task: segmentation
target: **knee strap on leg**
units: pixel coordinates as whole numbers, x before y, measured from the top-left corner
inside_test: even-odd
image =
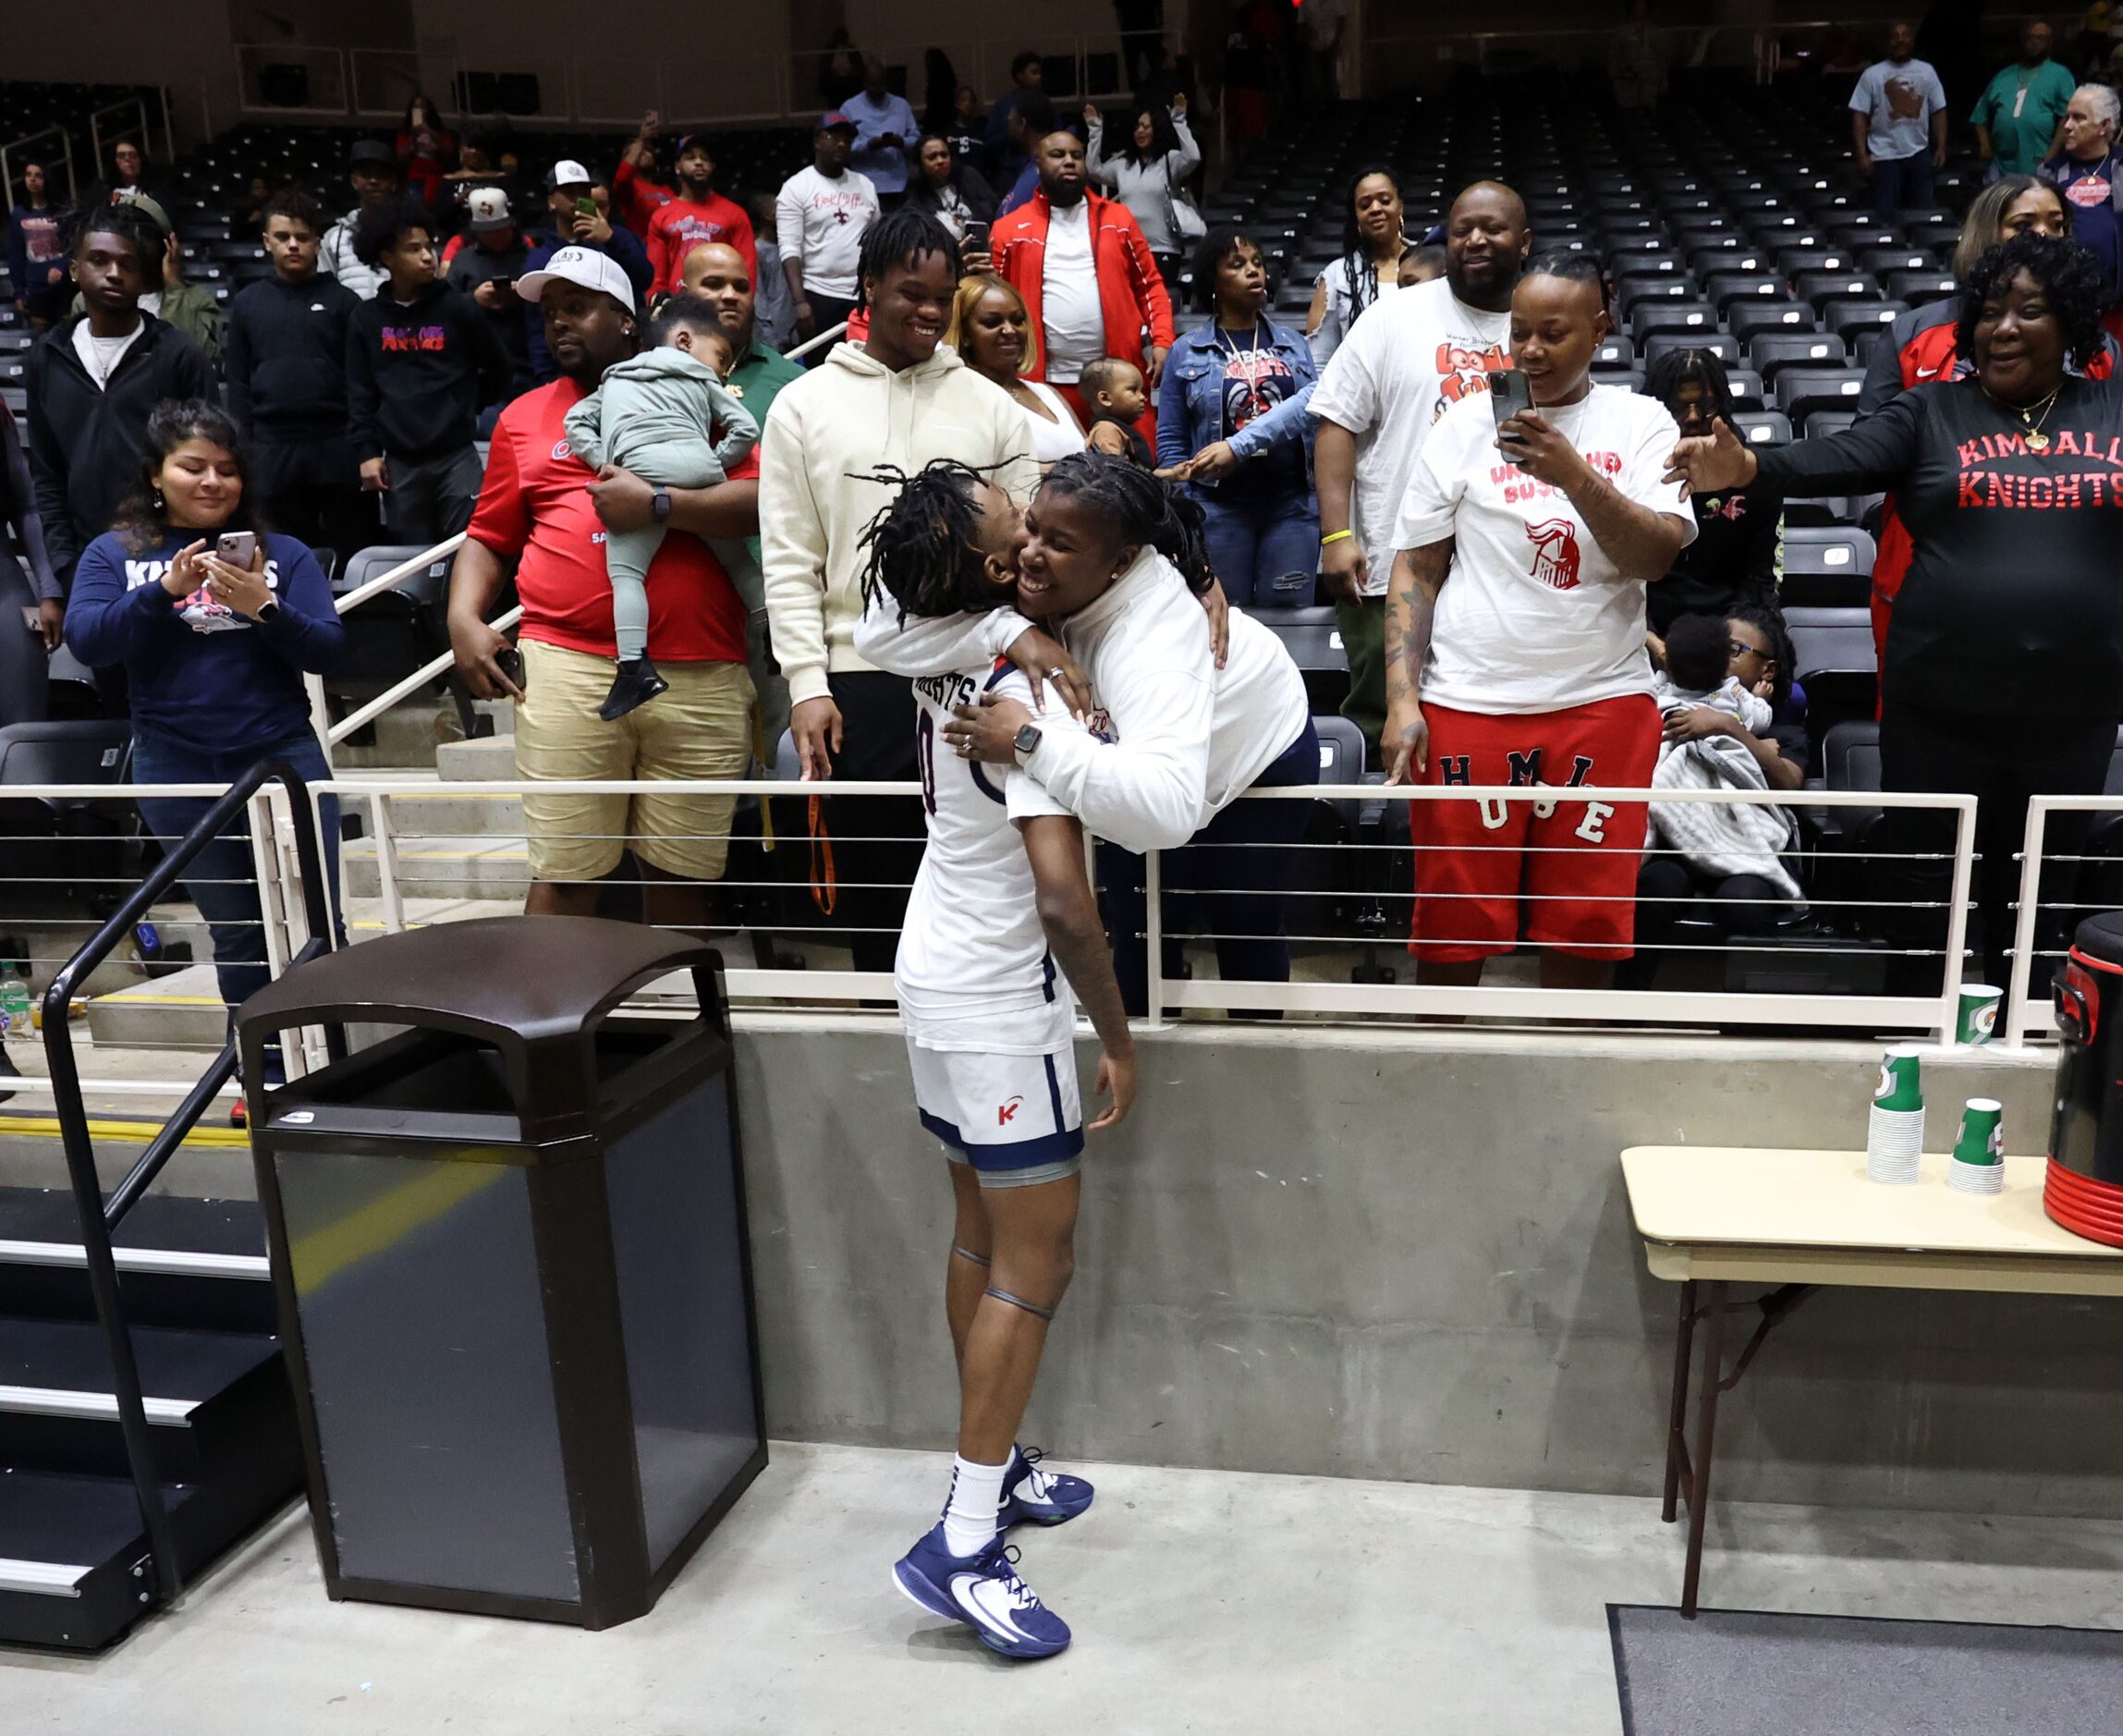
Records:
[[[989,1257],[974,1252],[960,1244],[953,1243],[951,1250],[953,1255],[982,1267],[990,1267],[991,1262]]]
[[[1055,1315],[1053,1309],[1041,1306],[1019,1296],[991,1285],[983,1291],[984,1295],[1029,1313],[1045,1321],[1051,1322]]]

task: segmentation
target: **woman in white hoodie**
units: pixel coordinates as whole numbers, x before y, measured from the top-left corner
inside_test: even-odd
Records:
[[[858,642],[872,660],[909,674],[930,674],[963,662],[968,630],[997,655],[1017,642],[1033,617],[1059,620],[1062,642],[1093,686],[1092,733],[1042,730],[1040,716],[1011,700],[962,708],[945,736],[953,752],[1023,770],[1117,852],[1102,864],[1103,901],[1123,996],[1132,1014],[1148,1008],[1142,851],[1165,850],[1164,886],[1198,889],[1226,981],[1287,981],[1289,965],[1284,909],[1307,804],[1236,800],[1251,788],[1316,784],[1320,755],[1301,677],[1275,634],[1239,611],[1229,615],[1227,651],[1219,663],[1198,601],[1215,586],[1202,546],[1200,508],[1124,459],[1089,452],[1058,461],[1028,510],[1018,566],[1018,608],[958,622],[900,623],[875,611],[864,618]],[[1165,966],[1176,972],[1179,948],[1168,943]]]
[[[902,208],[873,224],[862,239],[859,273],[872,324],[865,342],[845,344],[776,397],[761,440],[760,516],[764,591],[772,648],[790,688],[790,729],[805,779],[914,780],[915,703],[908,679],[875,669],[855,649],[855,627],[862,613],[863,532],[897,492],[877,475],[885,466],[911,474],[934,458],[952,458],[988,474],[1020,505],[1039,482],[1023,414],[1010,397],[941,344],[960,273],[958,244],[930,213]],[[923,830],[916,803],[886,798],[848,798],[824,804],[828,828],[839,838],[879,841],[837,847],[836,874],[844,889],[835,914],[850,935],[858,970],[890,971]]]

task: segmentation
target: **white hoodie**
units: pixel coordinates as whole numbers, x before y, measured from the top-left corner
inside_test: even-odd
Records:
[[[870,669],[853,645],[866,556],[860,540],[873,518],[896,497],[892,484],[863,480],[884,465],[910,475],[933,459],[948,457],[985,470],[1019,505],[1029,501],[1040,479],[1023,412],[1004,390],[965,367],[954,351],[942,344],[929,360],[894,373],[854,344],[842,344],[820,366],[782,388],[770,410],[761,444],[760,513],[764,593],[774,652],[787,680],[791,704],[828,695],[827,672]]]
[[[1227,666],[1215,669],[1206,616],[1177,569],[1154,549],[1145,548],[1106,592],[1064,622],[1063,640],[1093,685],[1092,732],[1049,730],[1021,768],[1097,835],[1135,852],[1180,847],[1290,749],[1305,727],[1310,709],[1301,676],[1277,635],[1239,610],[1230,611]],[[983,654],[1000,654],[1029,625],[1012,610],[899,622],[897,607],[885,598],[861,622],[858,642],[866,657],[897,673],[921,676],[969,666]]]

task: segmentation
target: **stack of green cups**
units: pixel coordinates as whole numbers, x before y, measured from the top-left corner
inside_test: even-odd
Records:
[[[1920,1052],[1915,1046],[1898,1046],[1886,1051],[1869,1119],[1866,1173],[1870,1180],[1891,1185],[1913,1185],[1920,1178],[1924,1132],[1924,1114],[1920,1075]]]
[[[2001,1102],[1992,1099],[1978,1098],[1966,1101],[1959,1133],[1948,1165],[1947,1185],[1960,1192],[1981,1194],[1997,1194],[2003,1192],[2004,1176]]]

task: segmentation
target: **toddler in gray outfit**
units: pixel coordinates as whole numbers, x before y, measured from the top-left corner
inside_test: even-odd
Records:
[[[735,362],[734,346],[710,309],[683,298],[650,325],[650,348],[607,370],[596,389],[567,413],[564,425],[572,450],[593,469],[616,464],[663,488],[705,488],[722,483],[756,444],[761,433],[756,420],[723,385],[723,375]],[[612,722],[667,689],[648,655],[646,574],[666,533],[661,522],[639,530],[606,532],[605,555],[612,592],[618,668],[599,715]],[[763,605],[760,569],[741,539],[708,539],[749,611]]]

